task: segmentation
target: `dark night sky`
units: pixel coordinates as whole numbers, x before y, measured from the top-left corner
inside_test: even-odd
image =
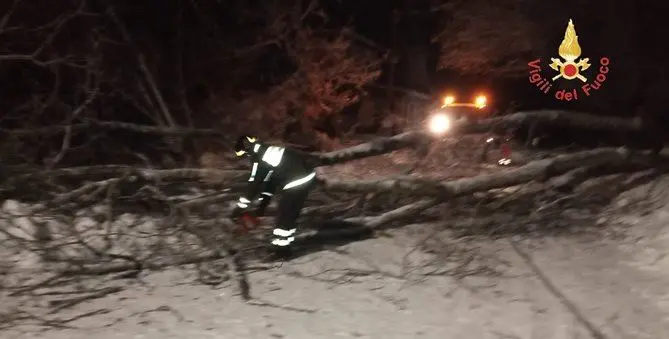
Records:
[[[386,47],[390,47],[391,37],[389,33],[391,22],[392,10],[398,1],[391,0],[385,1],[380,6],[378,1],[350,0],[324,2],[323,4],[330,15],[332,20],[338,23],[343,23],[350,22],[359,33],[381,45]]]

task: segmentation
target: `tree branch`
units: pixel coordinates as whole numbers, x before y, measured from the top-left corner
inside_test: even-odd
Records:
[[[410,177],[404,177],[376,180],[340,180],[332,179],[322,180],[326,190],[364,193],[375,192],[401,192],[416,196],[435,197],[442,199],[447,199],[482,191],[513,186],[537,180],[543,181],[550,177],[559,175],[581,167],[593,167],[606,166],[610,169],[615,168],[621,169],[630,166],[641,166],[650,167],[658,163],[658,159],[647,153],[632,153],[628,150],[623,148],[601,148],[558,156],[554,158],[532,161],[524,166],[500,173],[480,176],[439,183],[434,181]],[[664,164],[669,160],[669,156],[660,159]]]
[[[87,4],[87,0],[81,0],[77,8],[70,12],[61,15],[48,24],[42,27],[53,27],[48,35],[34,51],[30,54],[14,54],[0,55],[0,61],[30,61],[34,64],[43,67],[68,60],[68,57],[55,58],[50,60],[44,61],[39,60],[39,57],[46,48],[50,46],[54,40],[65,26],[65,25],[78,16],[86,14],[84,10]],[[2,25],[5,26],[9,18],[18,5],[20,1],[15,1],[12,5],[9,11],[2,19]],[[0,34],[2,29],[0,26]]]
[[[362,158],[384,154],[400,149],[408,147],[424,146],[430,143],[431,140],[427,134],[420,132],[408,132],[390,137],[378,138],[366,143],[343,149],[331,152],[319,154],[318,153],[312,154],[314,162],[319,166],[325,166],[349,161]]]
[[[123,130],[131,132],[146,134],[163,135],[188,136],[213,137],[226,137],[228,134],[218,130],[206,129],[198,129],[171,127],[164,127],[143,125],[131,123],[115,121],[102,121],[90,119],[84,119],[85,122],[68,125],[53,126],[23,129],[0,129],[0,135],[3,134],[15,136],[40,136],[60,134],[66,132],[68,128],[72,131],[78,131],[93,128],[93,127],[108,130]]]
[[[557,126],[576,128],[587,130],[614,131],[626,132],[627,131],[641,131],[643,127],[643,121],[639,118],[622,118],[607,116],[598,116],[590,114],[578,112],[555,110],[538,110],[536,111],[523,111],[503,116],[484,119],[477,122],[468,123],[459,127],[463,132],[472,133],[486,132],[495,127],[518,127],[535,122]]]
[[[130,34],[125,25],[118,16],[113,6],[109,6],[108,13],[110,17],[121,34],[124,40],[134,48],[137,54],[137,59],[139,68],[153,95],[169,127],[174,127],[177,125],[172,115],[168,106],[165,101],[156,81],[146,62],[146,58],[139,48],[134,42]]]
[[[0,34],[2,34],[6,27],[11,17],[18,6],[22,1],[23,0],[13,0],[12,4],[8,10],[3,16],[0,20]]]

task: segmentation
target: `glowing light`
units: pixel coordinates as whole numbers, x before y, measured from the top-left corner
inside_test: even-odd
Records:
[[[442,134],[448,131],[451,126],[451,122],[448,116],[444,114],[436,114],[430,119],[429,126],[430,131],[435,134]]]
[[[487,99],[485,96],[481,95],[475,98],[475,106],[480,109],[485,107],[487,104]]]
[[[444,106],[453,105],[451,104],[455,103],[455,97],[450,95],[448,96],[446,96],[443,101],[444,105]]]

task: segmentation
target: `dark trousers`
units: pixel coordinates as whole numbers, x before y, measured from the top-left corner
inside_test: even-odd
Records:
[[[315,179],[303,185],[282,190],[280,194],[281,195],[279,201],[275,227],[272,232],[272,245],[279,246],[288,246],[294,241],[297,229],[297,220],[299,217],[302,209],[310,191],[314,184]]]

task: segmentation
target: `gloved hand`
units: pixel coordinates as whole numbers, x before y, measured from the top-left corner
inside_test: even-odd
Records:
[[[258,216],[264,216],[265,214],[266,209],[269,205],[270,203],[270,199],[265,198],[263,199],[262,199],[258,205],[257,210],[256,208],[255,214]]]
[[[233,210],[230,217],[233,219],[236,219],[246,212],[246,209],[238,206],[236,206]]]

